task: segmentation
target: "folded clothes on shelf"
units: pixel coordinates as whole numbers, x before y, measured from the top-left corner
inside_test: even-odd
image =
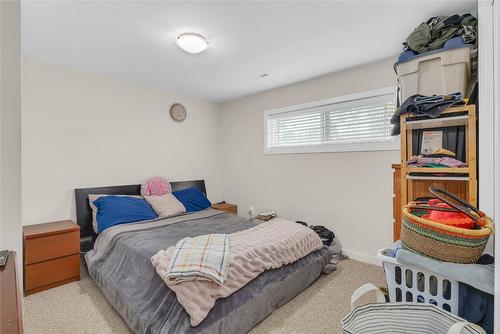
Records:
[[[421,155],[417,156],[413,156],[407,161],[407,165],[411,167],[450,167],[454,168],[467,167],[467,164],[454,158],[448,156],[442,157],[436,157],[424,156]]]
[[[439,148],[435,150],[430,154],[422,154],[422,156],[427,157],[441,158],[442,157],[455,157],[456,155],[455,153],[449,150],[443,148]]]
[[[413,177],[430,178],[430,177],[435,178],[455,180],[457,178],[467,178],[469,174],[465,173],[423,173],[413,172],[408,174],[409,177]]]
[[[391,118],[391,124],[395,124],[391,134],[393,136],[400,134],[400,116],[406,113],[411,113],[420,116],[427,116],[431,118],[437,118],[445,109],[458,104],[463,104],[463,94],[459,92],[446,95],[437,95],[427,96],[416,94],[411,96],[405,100]]]

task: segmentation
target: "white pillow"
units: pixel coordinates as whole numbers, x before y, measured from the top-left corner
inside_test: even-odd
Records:
[[[98,233],[97,220],[96,216],[97,212],[97,207],[92,203],[96,200],[101,197],[106,196],[123,196],[137,198],[142,198],[142,196],[138,195],[119,195],[99,194],[89,194],[88,196],[89,204],[92,210],[92,223],[93,229],[96,234]]]
[[[158,196],[153,195],[151,196],[143,196],[144,198],[150,205],[159,217],[163,218],[171,216],[180,214],[186,212],[186,208],[184,206],[175,196],[170,193],[164,195]]]

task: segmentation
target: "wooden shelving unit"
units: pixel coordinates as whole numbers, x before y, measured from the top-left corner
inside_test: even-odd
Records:
[[[476,110],[475,105],[466,105],[462,106],[449,108],[440,115],[440,117],[433,119],[422,119],[410,114],[406,114],[402,115],[400,120],[401,132],[401,154],[400,177],[400,203],[401,207],[417,197],[426,196],[430,196],[427,190],[429,186],[434,186],[444,188],[455,193],[477,207],[477,162],[476,158],[477,154],[476,149]],[[465,126],[465,137],[466,143],[465,152],[467,167],[461,168],[440,168],[418,167],[408,167],[406,163],[413,154],[412,135],[412,131],[418,129],[429,129],[447,127],[453,126]],[[395,225],[402,223],[400,217],[396,217],[400,219],[395,219],[394,236],[397,240],[396,234],[400,227]],[[436,176],[430,174],[456,174],[448,176]],[[410,173],[421,173],[419,176],[410,175]]]
[[[441,168],[419,167],[408,167],[406,168],[409,174],[410,173],[416,173],[414,172],[423,173],[442,173],[459,174],[463,174],[467,173],[468,174],[470,173],[470,169],[468,167],[458,168]]]

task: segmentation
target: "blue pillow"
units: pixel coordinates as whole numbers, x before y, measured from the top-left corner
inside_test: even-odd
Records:
[[[186,212],[193,212],[198,211],[209,208],[212,205],[203,192],[201,192],[198,188],[194,187],[183,190],[175,191],[171,193],[183,204],[186,209]]]
[[[103,196],[93,202],[97,209],[96,217],[98,233],[102,232],[108,228],[115,225],[159,218],[149,204],[144,199],[125,196]]]

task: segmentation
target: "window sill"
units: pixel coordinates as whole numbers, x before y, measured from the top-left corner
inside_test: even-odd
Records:
[[[352,152],[386,151],[400,151],[400,142],[398,137],[394,137],[394,141],[385,142],[363,143],[340,144],[322,145],[316,145],[298,146],[290,147],[264,148],[264,154],[268,155],[281,154],[296,154],[319,153],[329,153]]]

